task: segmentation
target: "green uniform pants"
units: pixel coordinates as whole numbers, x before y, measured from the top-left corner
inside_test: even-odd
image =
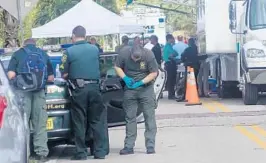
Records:
[[[127,89],[124,93],[123,106],[126,116],[125,115],[126,125],[126,136],[125,140],[124,145],[127,148],[134,148],[136,139],[137,137],[137,124],[136,119],[138,106],[142,109],[145,120],[145,144],[146,148],[154,148],[155,146],[155,138],[157,131],[156,121],[155,116],[155,110],[157,107],[157,103],[154,91],[154,86],[152,85],[148,85],[150,86],[141,87],[134,90]]]
[[[49,151],[47,145],[48,138],[47,137],[46,125],[48,116],[47,117],[46,106],[45,92],[46,91],[43,90],[36,92],[26,92],[21,93],[21,91],[19,94],[23,103],[23,108],[27,114],[28,122],[32,124],[33,136],[33,143],[34,151],[37,155],[46,156],[48,155]]]
[[[105,130],[104,137],[104,145],[103,147],[105,151],[105,154],[108,155],[109,153],[110,148],[109,145],[109,135],[108,130],[107,113],[107,109],[106,107],[102,113],[101,117],[101,121],[105,122],[104,123],[104,132]],[[86,138],[86,142],[88,143],[87,146],[90,147],[91,154],[95,153],[94,152],[93,139],[93,134],[90,126],[89,125],[89,120],[88,118],[87,123],[88,127],[87,125]]]
[[[105,141],[104,132],[105,132],[104,127],[104,121],[100,119],[105,108],[99,88],[99,84],[88,84],[83,88],[77,88],[72,91],[72,102],[71,115],[74,134],[75,140],[76,150],[76,154],[80,156],[87,156],[87,148],[85,142],[86,135],[87,126],[91,128],[93,134],[94,152],[94,156],[100,157],[105,156],[106,153],[104,149],[104,139]],[[86,125],[88,119],[89,125]]]

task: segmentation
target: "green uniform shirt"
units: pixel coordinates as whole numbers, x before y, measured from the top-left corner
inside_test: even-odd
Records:
[[[60,66],[60,70],[63,74],[68,73],[68,78],[71,79],[79,79],[96,80],[100,79],[99,58],[99,51],[97,47],[88,43],[85,41],[81,41],[77,42],[71,47],[67,49],[62,57],[62,63]]]
[[[175,58],[177,56],[178,56],[177,52],[175,51],[170,43],[166,43],[166,44],[163,50],[163,59],[166,63],[167,62],[169,61],[169,57],[171,57],[171,56]]]
[[[24,61],[28,54],[27,54],[23,48],[21,48],[13,54],[9,63],[8,70],[9,71],[13,71],[17,73],[17,74],[20,73],[20,69],[21,70],[24,63],[23,61]],[[38,48],[34,45],[29,44],[29,45],[24,46],[31,51],[37,52],[37,51],[44,56],[45,61],[47,64],[47,70],[48,76],[50,75],[54,75],[53,68],[50,60],[49,57],[42,49]]]
[[[146,76],[153,72],[158,72],[158,65],[155,58],[154,54],[150,50],[143,48],[143,53],[141,59],[137,61],[135,61],[131,58],[131,54],[130,51],[131,47],[123,47],[125,48],[121,49],[120,53],[117,58],[116,62],[116,66],[121,68],[123,69],[125,74],[130,77],[137,81],[143,80]]]

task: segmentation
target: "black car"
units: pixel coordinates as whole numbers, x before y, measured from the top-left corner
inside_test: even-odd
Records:
[[[72,140],[72,136],[70,116],[70,111],[71,107],[69,101],[68,88],[67,90],[66,82],[61,78],[56,78],[54,83],[48,85],[46,90],[47,94],[46,100],[47,106],[47,112],[49,117],[47,121],[47,126],[49,142],[52,146],[65,143],[69,144],[73,142]],[[102,81],[101,88],[105,105],[106,105],[108,113],[108,126],[111,127],[120,126],[126,124],[124,119],[125,114],[122,106],[123,92],[123,87],[121,83],[121,79],[116,75],[114,68],[114,62],[116,58],[117,54],[115,53],[104,53],[100,55],[100,59],[101,77]],[[159,96],[163,89],[165,84],[166,78],[166,74],[164,70],[160,69],[159,74],[155,82],[155,91],[157,99],[159,99]],[[58,57],[60,58],[62,56],[62,52],[52,52],[47,54],[51,57],[52,63],[58,63]],[[12,54],[4,54],[0,55],[0,59],[4,64],[6,70]],[[143,118],[140,107],[137,114],[137,122],[143,122]],[[53,64],[55,69],[56,65],[57,64]]]

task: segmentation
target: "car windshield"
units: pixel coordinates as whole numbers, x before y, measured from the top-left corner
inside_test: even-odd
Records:
[[[250,27],[252,30],[263,29],[261,28],[266,28],[266,0],[251,0],[250,3]]]

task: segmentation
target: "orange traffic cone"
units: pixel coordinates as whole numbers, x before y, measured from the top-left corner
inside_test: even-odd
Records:
[[[193,68],[189,68],[190,71],[188,72],[187,81],[187,86],[186,97],[188,101],[188,104],[187,102],[186,106],[197,105],[202,105],[202,104],[199,99],[196,83],[195,79],[194,70]]]

